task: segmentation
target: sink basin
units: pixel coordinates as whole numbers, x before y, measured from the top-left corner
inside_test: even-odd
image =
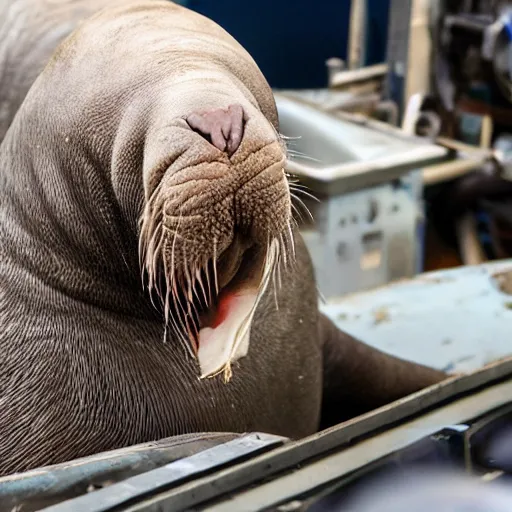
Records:
[[[324,112],[319,109],[280,93],[275,93],[280,122],[280,130],[283,135],[290,138],[288,145],[291,154],[288,164],[288,171],[297,176],[314,191],[330,195],[337,195],[348,191],[391,181],[412,170],[441,161],[447,157],[447,149],[421,139],[404,135],[399,129],[363,118],[358,122],[342,118],[338,115]]]

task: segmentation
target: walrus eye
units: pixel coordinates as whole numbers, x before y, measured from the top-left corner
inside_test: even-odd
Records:
[[[229,106],[227,110],[221,109],[216,109],[204,112],[195,112],[189,115],[186,120],[191,129],[200,135],[211,144],[221,151],[226,151],[229,156],[233,155],[239,147],[244,133],[244,111],[241,105],[235,104]]]

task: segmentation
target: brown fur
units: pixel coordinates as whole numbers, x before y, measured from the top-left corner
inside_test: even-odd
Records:
[[[270,88],[250,56],[221,28],[203,17],[169,3],[156,0],[104,11],[87,22],[60,46],[28,94],[0,149],[0,323],[0,475],[168,436],[201,431],[262,431],[298,438],[315,432],[319,428],[323,393],[325,425],[345,418],[348,410],[359,413],[443,379],[442,373],[391,358],[349,339],[318,313],[316,288],[310,259],[301,237],[294,230],[295,270],[284,275],[276,309],[272,292],[266,294],[255,315],[248,355],[235,363],[230,383],[218,378],[199,380],[197,365],[174,336],[165,336],[163,313],[155,309],[142,287],[138,256],[139,242],[144,248],[156,227],[144,231],[144,220],[162,217],[161,251],[154,254],[167,271],[171,261],[180,269],[205,258],[216,260],[240,233],[262,249],[271,237],[285,237],[290,223],[290,198],[283,170],[285,152],[277,134],[277,114]],[[247,119],[241,144],[231,158],[189,128],[185,120],[191,113],[211,108],[225,108],[234,103],[242,105]],[[179,230],[178,251],[166,233]]]

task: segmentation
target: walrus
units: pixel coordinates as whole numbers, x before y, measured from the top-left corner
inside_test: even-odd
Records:
[[[0,474],[4,475],[183,433],[261,431],[298,439],[446,379],[445,373],[381,353],[339,331],[320,311],[312,263],[292,213],[293,189],[285,171],[287,148],[279,134],[278,117],[272,91],[252,58],[232,37],[210,19],[166,1],[150,0],[106,9],[87,19],[57,48],[25,98],[0,147],[0,392]]]
[[[105,7],[132,3],[131,0],[10,0],[0,2],[0,143],[3,139],[6,132],[32,84],[43,69],[58,44],[74,30],[84,20]]]

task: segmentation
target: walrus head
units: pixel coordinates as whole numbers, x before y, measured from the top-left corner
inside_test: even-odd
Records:
[[[190,112],[174,122],[173,130],[166,132],[165,127],[153,140],[158,157],[145,170],[145,209],[141,220],[140,243],[141,265],[149,290],[160,302],[165,313],[166,324],[198,359],[202,377],[212,376],[224,371],[227,379],[231,374],[231,362],[245,355],[248,349],[251,324],[258,303],[271,284],[276,290],[280,266],[290,260],[293,250],[291,203],[289,184],[284,170],[286,157],[285,147],[270,123],[256,107],[235,103],[222,107],[208,108]],[[162,145],[168,145],[168,152],[162,151]],[[146,156],[154,150],[149,148]]]
[[[60,259],[49,274],[53,286],[80,300],[124,314],[155,318],[139,285],[140,273],[155,306],[161,311],[169,338],[181,340],[197,359],[203,378],[224,371],[229,377],[230,363],[246,354],[254,310],[272,282],[278,287],[281,270],[294,260],[290,186],[285,173],[286,147],[278,133],[277,110],[270,88],[250,55],[218,25],[195,13],[166,1],[150,0],[105,10],[90,18],[59,46],[24,102],[22,119],[12,129],[24,131],[23,141],[46,139],[52,143],[35,145],[33,161],[46,163],[40,174],[53,176],[37,188],[56,205],[47,216],[65,248],[74,242],[73,262],[66,253],[62,258],[81,278],[70,281],[59,269]],[[56,182],[72,197],[63,208],[51,185]]]

